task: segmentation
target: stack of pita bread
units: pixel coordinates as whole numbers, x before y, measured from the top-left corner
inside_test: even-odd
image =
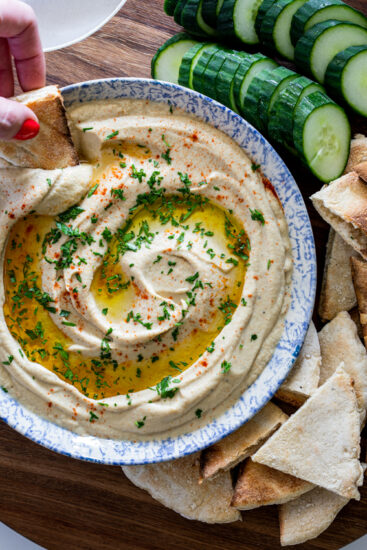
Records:
[[[186,517],[210,523],[232,522],[241,519],[240,512],[276,503],[279,509],[280,539],[282,546],[299,544],[316,537],[329,527],[340,510],[352,499],[359,500],[365,466],[361,461],[360,435],[366,421],[367,403],[367,353],[360,336],[367,347],[367,138],[358,134],[352,142],[350,159],[344,176],[324,187],[311,198],[316,209],[331,226],[319,310],[322,321],[327,322],[319,333],[311,322],[302,350],[289,376],[277,393],[279,407],[271,401],[250,421],[221,441],[199,453],[163,464],[123,467],[124,474],[136,485],[148,491],[155,499]],[[297,409],[289,417],[282,409],[286,409],[279,400]]]

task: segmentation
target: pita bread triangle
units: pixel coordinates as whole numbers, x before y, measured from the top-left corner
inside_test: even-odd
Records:
[[[238,429],[212,446],[202,451],[200,462],[200,482],[205,479],[212,478],[222,470],[228,470],[255,452],[261,445],[281,424],[287,420],[288,416],[284,413],[274,403],[269,402],[258,414]]]
[[[317,389],[319,382],[321,359],[321,354],[317,331],[312,321],[311,321],[303,346],[290,374],[277,392],[276,396],[283,401],[296,406],[301,406],[308,397]]]
[[[334,520],[339,511],[349,502],[349,499],[326,490],[320,487],[316,487],[311,491],[290,502],[282,504],[279,508],[280,537],[282,546],[295,545],[317,537],[326,529],[327,529]]]
[[[234,490],[234,494],[232,500],[232,506],[240,510],[248,510],[267,505],[279,504],[287,502],[313,489],[314,485],[264,465],[253,462],[250,457],[241,467]]]
[[[347,498],[359,499],[358,486],[362,483],[363,473],[359,460],[360,448],[360,420],[356,398],[351,377],[341,367],[313,394],[297,412],[288,419],[280,428],[253,456],[253,460],[332,491]]]
[[[230,472],[221,472],[214,480],[205,482],[200,485],[198,481],[199,475],[199,452],[195,454],[169,462],[137,466],[123,466],[122,470],[132,483],[149,492],[152,497],[167,507],[187,518],[208,523],[225,523],[232,522],[242,519],[239,511],[230,506],[233,493],[232,482]]]
[[[319,334],[319,338],[322,356],[322,363],[320,371],[320,385],[324,384],[334,373],[342,361],[343,362],[345,371],[350,375],[353,380],[362,426],[365,420],[367,405],[367,353],[358,335],[357,328],[355,324],[348,313],[344,311],[339,313],[334,319],[323,327]]]
[[[79,164],[78,155],[71,138],[61,94],[57,86],[49,86],[26,93],[11,99],[22,103],[34,111],[40,124],[40,129],[38,134],[35,138],[24,141],[11,140],[7,141],[0,140],[0,167],[42,168],[48,170],[73,166]]]
[[[351,258],[351,264],[353,281],[358,303],[358,307],[365,345],[367,348],[367,263],[360,258]]]

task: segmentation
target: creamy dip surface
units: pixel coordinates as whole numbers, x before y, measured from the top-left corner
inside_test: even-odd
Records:
[[[292,266],[291,249],[285,217],[273,187],[235,142],[216,129],[166,105],[139,100],[120,100],[79,104],[68,111],[73,138],[83,162],[80,166],[51,171],[11,168],[0,170],[2,275],[0,332],[1,344],[0,386],[30,409],[75,432],[113,438],[161,438],[196,429],[225,411],[258,376],[270,359],[279,340],[289,302]]]

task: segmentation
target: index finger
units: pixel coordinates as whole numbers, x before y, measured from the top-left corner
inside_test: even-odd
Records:
[[[21,88],[25,91],[41,87],[45,85],[45,61],[38,29],[36,17],[31,7],[24,3],[17,0],[0,2],[0,37],[7,38],[9,45],[10,51],[14,59],[18,77]]]

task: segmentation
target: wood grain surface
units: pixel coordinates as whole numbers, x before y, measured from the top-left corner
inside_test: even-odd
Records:
[[[276,550],[280,548],[277,511],[274,506],[244,513],[242,522],[225,525],[209,525],[187,520],[160,505],[146,493],[132,485],[123,475],[120,468],[98,465],[74,460],[49,451],[21,436],[0,421],[0,520],[24,535],[50,550],[172,550]],[[102,30],[81,43],[63,50],[47,54],[48,83],[64,85],[85,80],[122,76],[150,77],[150,59],[159,46],[178,29],[173,20],[163,13],[163,0],[128,0],[120,12]],[[296,547],[300,550],[337,550],[367,533],[367,485],[361,490],[361,502],[353,501],[346,506],[329,529],[317,539]],[[295,159],[285,158],[302,191],[313,224],[317,249],[319,279],[322,273],[328,227],[315,212],[308,197],[321,186]],[[353,118],[353,131],[367,132],[366,119]],[[349,0],[350,4],[367,12],[367,1]],[[6,550],[0,540],[0,550]]]

